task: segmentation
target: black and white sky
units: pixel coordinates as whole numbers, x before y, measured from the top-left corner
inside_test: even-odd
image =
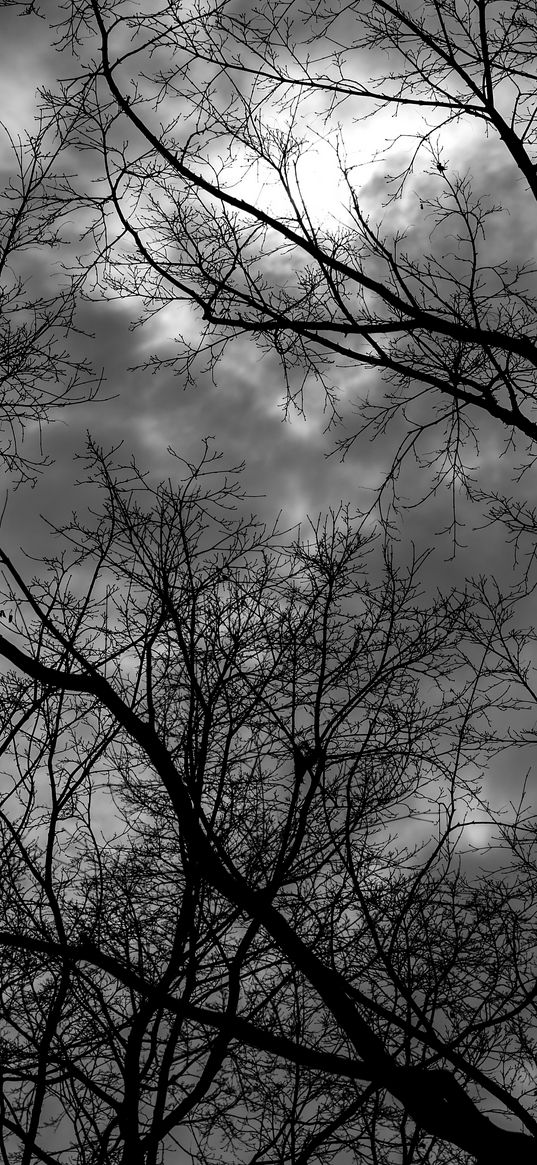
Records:
[[[173,351],[178,331],[198,326],[184,309],[167,307],[156,319],[133,331],[129,326],[137,314],[137,303],[104,298],[101,292],[80,305],[78,322],[89,335],[73,335],[68,341],[104,372],[103,399],[65,411],[44,431],[44,448],[55,464],[41,475],[36,486],[14,490],[6,474],[0,488],[9,494],[2,535],[13,554],[22,546],[37,558],[46,550],[48,534],[39,517],[42,513],[58,522],[85,504],[82,492],[73,490],[79,470],[73,456],[82,451],[88,429],[105,447],[123,442],[126,456],[134,452],[141,466],[159,477],[171,472],[167,446],[195,460],[203,436],[211,435],[229,463],[246,462],[246,483],[258,511],[270,518],[280,511],[287,526],[342,500],[362,509],[368,506],[387,468],[390,446],[382,441],[357,440],[343,462],[335,451],[335,441],[354,425],[353,394],[365,390],[368,374],[359,368],[346,374],[342,428],[327,431],[321,394],[313,390],[306,395],[305,416],[283,413],[284,387],[278,360],[262,353],[250,342],[240,338],[230,343],[213,376],[200,373],[193,388],[168,371],[131,370],[157,351],[161,356]],[[483,527],[480,508],[459,494],[460,546],[454,559],[449,535],[440,534],[450,522],[451,494],[443,488],[423,506],[401,510],[399,533],[401,552],[414,540],[419,550],[433,548],[425,576],[431,588],[462,582],[465,576],[484,573],[511,581],[512,565],[502,528]],[[36,87],[52,87],[74,69],[67,50],[57,52],[46,20],[9,6],[0,8],[0,101],[4,123],[14,136],[32,127],[37,108]],[[478,188],[506,208],[491,219],[487,243],[491,262],[506,255],[512,261],[528,258],[536,248],[533,210],[526,212],[523,187],[503,161],[494,142],[480,135],[475,127],[445,131],[441,144],[446,163],[455,170],[471,171]],[[383,131],[387,138],[412,130],[412,124],[377,122],[355,129],[349,120],[349,140],[361,172],[361,198],[374,212],[385,197],[387,171],[395,165],[375,156]],[[488,490],[509,490],[521,450],[504,452],[507,435],[495,423],[483,422],[479,454],[467,452],[477,478]],[[341,194],[330,165],[329,143],[317,139],[310,151],[306,175],[316,216],[332,216]],[[429,179],[417,168],[396,211],[409,230],[420,231],[419,196]],[[55,251],[30,256],[36,286],[56,277],[57,266],[66,257]],[[422,489],[420,471],[410,461],[400,487],[411,502]],[[520,488],[532,502],[536,490],[535,470],[525,476]],[[77,220],[71,222],[72,254],[77,254]],[[5,175],[9,164],[9,153],[2,145],[1,163]],[[71,167],[86,166],[86,160],[70,156]]]
[[[195,462],[208,435],[229,466],[245,463],[245,485],[252,499],[248,505],[270,524],[280,512],[282,527],[288,528],[342,502],[359,511],[370,508],[402,435],[401,422],[395,422],[385,440],[364,435],[353,443],[343,460],[336,443],[356,430],[356,398],[382,391],[382,384],[364,367],[345,368],[341,375],[341,421],[330,428],[320,387],[307,383],[303,413],[285,409],[285,386],[279,361],[243,336],[231,340],[212,373],[200,369],[191,385],[165,365],[143,368],[152,355],[174,356],[180,332],[195,340],[201,322],[187,305],[172,305],[134,329],[141,307],[134,299],[116,299],[101,287],[89,287],[78,308],[78,330],[65,339],[74,355],[87,358],[104,379],[99,399],[56,412],[42,434],[43,452],[51,461],[34,484],[17,487],[0,463],[0,511],[6,498],[0,541],[29,577],[38,573],[40,559],[59,550],[43,517],[60,526],[75,508],[81,517],[94,498],[77,483],[87,432],[106,448],[122,446],[122,457],[135,456],[140,467],[159,480],[177,471],[168,448]],[[425,469],[409,458],[397,484],[401,503],[393,529],[396,559],[405,560],[414,545],[418,554],[430,552],[423,571],[424,588],[433,596],[476,576],[498,579],[503,589],[514,585],[525,564],[515,562],[503,526],[486,524],[482,505],[457,487],[458,545],[454,554],[451,529],[453,494],[446,484],[418,505],[430,485]],[[491,215],[483,245],[482,261],[515,265],[532,260],[537,248],[533,201],[526,202],[524,184],[505,161],[493,139],[470,123],[443,130],[436,143],[450,171],[471,175],[476,192],[502,209]],[[78,69],[67,48],[58,52],[48,21],[9,3],[0,4],[0,118],[9,133],[0,136],[0,186],[8,182],[12,160],[8,139],[33,130],[39,105],[38,89],[51,89]],[[345,123],[346,147],[356,169],[363,208],[378,219],[389,214],[391,223],[406,231],[417,254],[427,247],[430,228],[419,207],[439,182],[425,156],[410,175],[402,199],[388,205],[390,178],[411,149],[412,115],[353,123],[351,109]],[[537,503],[537,467],[530,468],[519,481],[513,471],[524,459],[524,443],[509,445],[510,434],[488,418],[479,420],[479,446],[467,448],[467,463],[478,490],[516,494]],[[343,216],[343,192],[328,130],[319,137],[314,123],[301,176],[313,218],[320,223]],[[37,248],[24,255],[24,273],[37,293],[58,283],[64,265],[76,267],[77,255],[88,246],[83,237],[84,220],[73,213],[64,228],[67,241],[55,249]],[[523,781],[532,797],[537,763],[532,748],[504,751],[483,776],[484,791],[495,808],[518,802]],[[76,180],[90,184],[89,155],[70,150],[65,161]],[[482,854],[491,835],[488,826],[470,825],[466,838]],[[530,593],[520,617],[537,623],[534,594]],[[40,433],[26,430],[26,452],[39,448]],[[387,158],[385,149],[390,138],[398,142]],[[257,197],[253,173],[249,195]]]

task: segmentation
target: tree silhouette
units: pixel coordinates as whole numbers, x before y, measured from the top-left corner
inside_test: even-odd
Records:
[[[76,330],[76,283],[59,270],[45,277],[45,256],[60,240],[64,218],[71,204],[67,179],[61,172],[60,163],[64,142],[62,135],[42,115],[35,132],[16,139],[4,128],[1,144],[8,152],[3,161],[7,178],[0,192],[0,459],[12,482],[34,481],[48,459],[42,448],[42,431],[64,407],[95,398],[99,383],[86,360],[77,356],[70,341]],[[34,435],[34,447],[29,449],[24,443],[30,429]]]
[[[5,602],[17,609],[13,632],[0,635],[0,653],[11,667],[2,677],[2,1043],[4,1160],[157,1163],[174,1149],[198,1161],[330,1161],[347,1156],[375,1162],[531,1161],[537,1132],[532,1069],[534,1010],[534,827],[521,810],[514,828],[486,808],[478,773],[509,740],[493,722],[527,704],[531,674],[509,628],[509,610],[497,596],[454,594],[424,603],[418,561],[397,567],[381,533],[346,510],[332,513],[295,541],[244,517],[239,480],[206,448],[200,463],[173,467],[180,484],[155,486],[133,466],[118,465],[90,444],[86,473],[101,495],[87,525],[75,520],[63,531],[60,555],[41,582],[28,585],[4,552]],[[489,822],[493,860],[476,869],[466,835],[474,822]]]
[[[505,596],[486,580],[425,598],[422,558],[391,544],[389,524],[341,505],[297,532],[265,528],[248,510],[237,469],[225,469],[207,441],[199,461],[174,459],[164,485],[89,441],[83,488],[97,498],[87,514],[56,530],[60,550],[30,582],[1,549],[0,1042],[0,1150],[9,1165],[155,1165],[159,1162],[414,1165],[530,1163],[536,1152],[535,1069],[535,818],[527,803],[498,805],[489,776],[535,739],[535,630],[520,627],[534,557],[536,514],[530,502],[492,495],[488,520],[501,521],[530,564],[522,585]],[[84,0],[62,10],[54,34],[69,63],[67,80],[42,96],[43,121],[28,140],[11,142],[18,174],[0,200],[0,403],[6,468],[22,481],[34,478],[38,458],[20,445],[25,431],[52,418],[57,407],[96,391],[85,365],[71,352],[76,298],[83,291],[138,299],[144,319],[173,303],[196,317],[197,338],[151,360],[194,380],[237,336],[279,356],[289,408],[307,409],[311,382],[322,384],[330,424],[359,391],[356,426],[341,429],[344,453],[359,434],[392,435],[391,488],[408,454],[416,458],[422,495],[447,479],[468,484],[467,449],[483,426],[497,426],[531,463],[537,430],[534,265],[525,241],[536,192],[534,11],[528,4],[387,3],[243,6],[227,0],[136,6],[124,0]],[[69,278],[43,292],[30,269],[36,248],[65,242],[64,223],[81,211],[85,232]],[[314,184],[330,156],[335,168],[333,214],[319,213]],[[478,159],[473,176],[453,163],[449,149],[455,133],[467,132]],[[368,160],[365,138],[386,143],[391,113],[398,118],[393,143]],[[62,161],[84,155],[92,184]],[[496,166],[492,198],[484,145]],[[513,209],[510,240],[496,230]]]
[[[61,30],[80,58],[81,79],[64,88],[55,103],[79,146],[92,152],[104,183],[84,198],[93,209],[96,271],[109,292],[143,299],[148,316],[170,303],[191,305],[204,331],[191,347],[185,339],[163,361],[188,376],[196,353],[212,364],[232,336],[250,337],[280,357],[289,402],[302,409],[312,381],[322,381],[330,417],[336,417],[359,385],[358,429],[346,425],[341,445],[347,450],[358,432],[382,433],[396,421],[391,484],[408,452],[441,480],[465,478],[469,441],[485,415],[532,443],[537,435],[534,388],[537,361],[533,257],[527,254],[523,224],[533,218],[537,190],[535,144],[534,26],[532,5],[512,2],[497,8],[481,0],[463,9],[450,2],[336,4],[322,2],[306,13],[302,5],[274,0],[258,6],[202,0],[181,10],[169,0],[141,14],[133,4],[86,0]],[[481,173],[458,172],[447,159],[455,131],[468,134],[480,160],[491,156],[495,198]],[[333,164],[333,208],[319,217],[314,194]],[[509,223],[509,238],[497,246],[497,227]],[[373,168],[365,168],[369,140],[377,151]],[[393,116],[396,136],[389,151],[387,120]],[[317,169],[307,169],[314,148],[322,150]],[[519,198],[502,211],[499,198]],[[370,180],[376,185],[373,203],[367,192]]]

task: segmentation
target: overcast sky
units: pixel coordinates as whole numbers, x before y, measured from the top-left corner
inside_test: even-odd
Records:
[[[182,324],[179,313],[169,308],[156,322],[132,333],[128,327],[137,305],[102,301],[82,307],[79,319],[95,336],[94,342],[74,338],[70,341],[86,351],[97,369],[104,370],[106,402],[73,408],[45,433],[46,450],[55,460],[54,471],[43,477],[35,491],[20,491],[9,503],[6,530],[32,542],[36,512],[59,512],[69,499],[69,486],[77,472],[72,463],[73,452],[81,448],[86,428],[107,445],[124,439],[126,450],[133,450],[145,467],[168,474],[167,445],[189,456],[204,435],[213,434],[217,445],[232,462],[246,459],[248,488],[267,497],[259,505],[268,514],[283,509],[289,523],[342,499],[362,507],[367,506],[386,466],[387,446],[365,440],[354,446],[345,463],[336,455],[327,458],[342,431],[323,432],[326,422],[320,395],[308,397],[306,419],[296,416],[284,422],[281,405],[284,393],[281,372],[275,359],[262,355],[251,342],[234,341],[217,369],[216,384],[201,374],[195,389],[184,389],[182,381],[168,373],[131,372],[128,367],[143,360],[153,351],[172,351],[174,336]],[[0,13],[2,60],[0,91],[4,121],[15,133],[31,126],[35,107],[32,83],[48,85],[70,72],[70,60],[53,49],[46,21],[5,8]],[[404,538],[436,545],[439,577],[445,582],[449,540],[443,542],[435,535],[449,522],[449,495],[445,490],[418,515],[410,510],[405,517]],[[494,145],[489,142],[477,164],[474,138],[459,130],[444,138],[449,165],[465,169],[470,158],[480,183],[502,197],[502,171],[498,169]],[[523,215],[522,192],[508,188],[510,212],[491,224],[490,248],[526,256],[533,228]],[[498,531],[479,539],[467,528],[470,553],[464,551],[450,568],[454,579],[475,568],[492,570],[506,566],[502,534]],[[498,461],[505,436],[495,425],[484,425],[480,462],[487,470],[487,485],[500,489],[509,482],[509,459]],[[335,184],[326,181],[327,167],[324,154],[308,163],[320,215],[324,199],[329,213],[333,207]],[[383,167],[362,169],[364,206],[375,206],[386,188]],[[460,498],[461,518],[472,526],[474,517]],[[361,392],[368,374],[358,368],[354,376]],[[344,417],[347,428],[354,423],[351,406]],[[416,206],[415,190],[403,207]],[[406,479],[410,496],[413,484]]]
[[[138,305],[99,298],[80,306],[79,324],[95,338],[72,336],[68,342],[104,373],[102,400],[63,411],[44,433],[44,450],[55,463],[42,474],[34,490],[26,485],[15,491],[7,475],[0,476],[0,506],[3,492],[9,495],[1,537],[9,552],[16,556],[22,547],[37,559],[50,548],[41,513],[59,523],[76,507],[81,513],[86,499],[72,488],[80,470],[73,457],[82,451],[87,430],[107,448],[123,442],[126,459],[134,452],[141,466],[164,478],[174,469],[166,447],[195,460],[203,437],[211,435],[229,464],[246,461],[246,486],[256,500],[251,506],[270,520],[281,510],[283,525],[290,525],[341,501],[362,509],[369,506],[389,463],[389,449],[398,442],[395,430],[389,443],[357,440],[344,462],[335,451],[335,442],[356,424],[352,406],[353,388],[363,392],[369,374],[358,368],[345,382],[348,403],[342,428],[325,432],[327,419],[320,394],[306,397],[306,417],[283,414],[284,387],[278,362],[244,339],[232,341],[212,377],[200,373],[195,387],[187,387],[169,371],[131,371],[156,351],[162,356],[174,352],[175,336],[185,322],[180,313],[168,308],[156,321],[132,332],[129,327]],[[398,551],[403,557],[413,541],[419,550],[434,549],[424,574],[431,589],[462,583],[465,577],[478,574],[496,575],[507,585],[514,576],[502,528],[483,528],[483,514],[462,495],[458,498],[461,545],[453,559],[450,535],[439,533],[449,527],[451,508],[450,492],[443,488],[426,505],[402,511]],[[4,7],[0,9],[0,100],[3,120],[14,135],[31,128],[36,106],[33,87],[52,85],[71,70],[67,54],[54,51],[46,21]],[[507,212],[491,220],[488,244],[491,262],[506,254],[514,260],[527,260],[535,241],[534,206],[526,212],[523,187],[503,165],[495,145],[460,130],[444,136],[445,159],[453,169],[471,169],[480,188],[506,204]],[[505,432],[486,420],[481,427],[480,455],[475,465],[477,479],[489,490],[510,491],[512,467],[521,460],[520,451],[504,454]],[[516,799],[516,785],[533,760],[527,752],[500,761],[489,777],[489,792],[494,784],[500,799]],[[309,161],[308,181],[315,192],[316,214],[331,213],[337,193],[334,182],[327,180],[327,155],[322,150]],[[362,168],[363,205],[374,209],[386,192],[386,172],[380,164]],[[31,256],[36,287],[44,287],[51,274],[48,265],[62,261],[58,252]],[[401,483],[401,492],[414,501],[423,486],[410,462]],[[417,177],[398,213],[417,213]],[[535,502],[535,470],[517,487]],[[5,175],[9,157],[0,144],[0,163]],[[364,161],[371,143],[363,139]],[[34,574],[37,566],[31,562],[27,573]]]
[[[185,389],[181,379],[167,372],[128,371],[155,351],[164,354],[174,351],[174,337],[185,322],[174,309],[167,309],[157,321],[133,332],[128,329],[138,305],[98,299],[81,307],[79,321],[95,338],[72,337],[70,342],[88,356],[105,377],[102,401],[69,409],[44,434],[45,450],[54,460],[54,468],[45,472],[34,490],[25,487],[10,495],[3,533],[12,553],[22,544],[36,556],[44,551],[47,536],[38,519],[41,512],[59,521],[76,505],[80,510],[83,500],[72,493],[78,470],[72,456],[83,449],[86,429],[107,447],[123,441],[126,456],[135,452],[141,466],[165,477],[171,469],[166,446],[171,445],[181,454],[195,458],[203,436],[211,435],[230,463],[247,461],[246,482],[252,494],[262,495],[254,506],[269,518],[282,509],[286,525],[342,500],[361,508],[368,506],[387,466],[388,447],[381,442],[357,441],[344,463],[333,451],[336,440],[356,422],[349,403],[343,429],[327,432],[320,394],[306,400],[307,418],[294,415],[285,422],[282,410],[284,387],[277,359],[261,354],[250,341],[233,341],[217,369],[215,379],[200,374],[196,386]],[[435,547],[426,573],[430,586],[460,583],[465,575],[485,572],[512,577],[502,529],[479,530],[481,514],[459,497],[462,547],[452,561],[450,538],[438,535],[449,524],[451,499],[445,489],[423,507],[406,511],[400,532],[402,554],[412,539],[420,549]],[[54,51],[46,22],[35,16],[19,16],[14,9],[0,10],[1,71],[0,90],[4,121],[15,134],[31,127],[35,110],[34,85],[53,85],[57,77],[68,75],[72,66],[67,54]],[[534,238],[534,223],[524,211],[524,191],[501,162],[495,145],[459,128],[443,137],[444,158],[453,169],[471,168],[481,189],[506,203],[507,212],[491,220],[489,242],[491,260],[504,254],[526,259]],[[484,482],[490,489],[509,489],[511,467],[517,455],[501,457],[506,434],[495,424],[483,423],[479,467]],[[327,181],[327,154],[321,150],[309,160],[308,179],[318,215],[332,212],[337,193],[333,180]],[[362,167],[362,195],[365,207],[374,209],[386,190],[386,167],[364,165],[371,142],[363,138],[355,151]],[[48,279],[47,263],[60,261],[61,255],[33,256],[37,282]],[[410,464],[401,488],[412,499],[421,483],[411,478],[417,472]],[[416,212],[418,175],[398,213]],[[368,374],[358,368],[352,377],[362,391]],[[531,497],[536,477],[527,475],[523,487]],[[352,401],[353,379],[347,376],[348,398]]]

